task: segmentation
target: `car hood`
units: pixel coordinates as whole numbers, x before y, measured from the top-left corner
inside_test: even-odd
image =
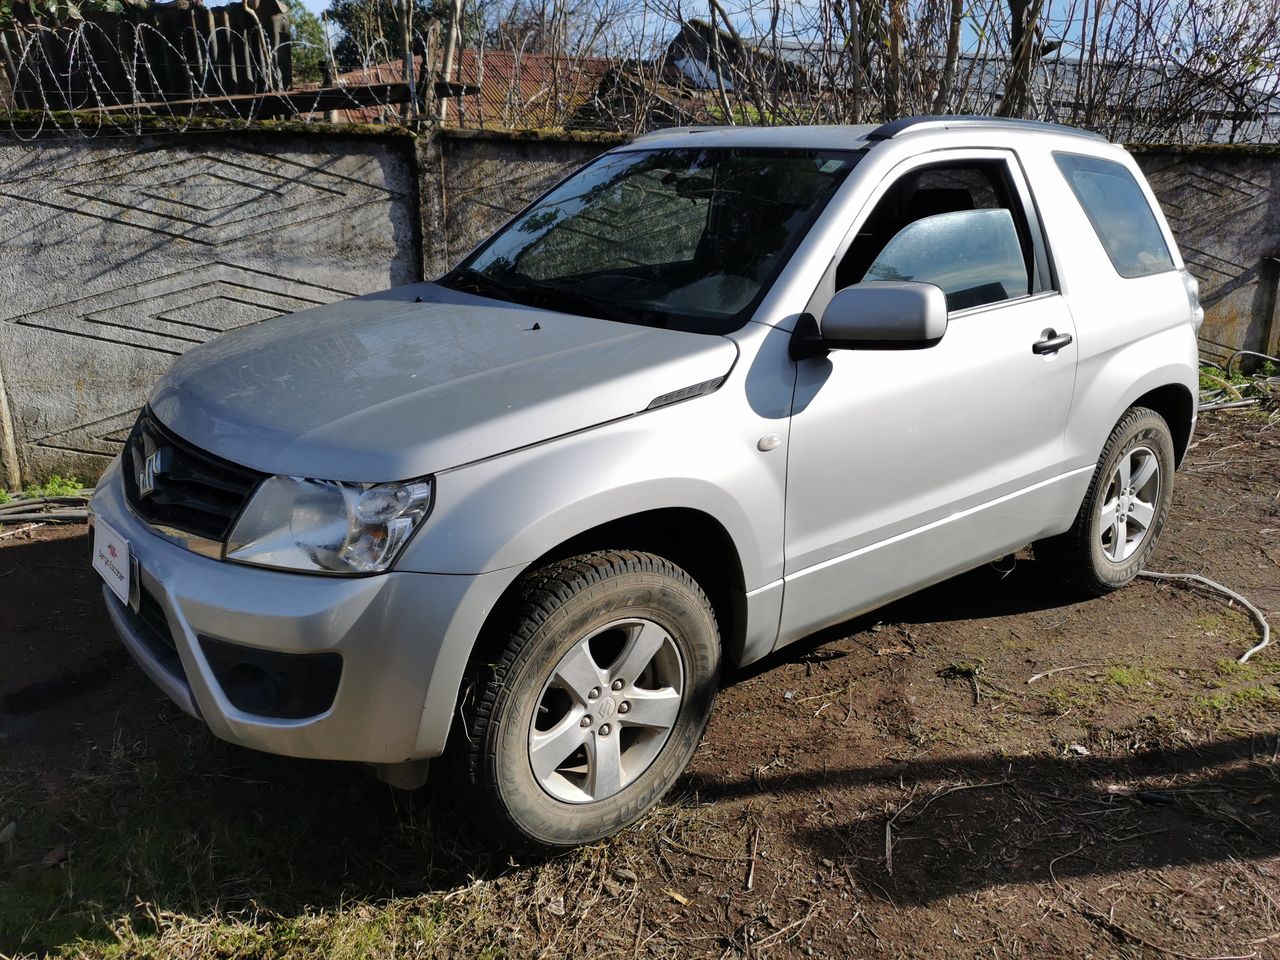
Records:
[[[726,338],[570,315],[491,300],[425,283],[318,307],[239,329],[183,354],[163,378],[150,399],[153,413],[175,433],[212,454],[265,472],[360,482],[379,482],[425,475],[644,411],[658,397],[725,376],[737,357],[736,345]]]

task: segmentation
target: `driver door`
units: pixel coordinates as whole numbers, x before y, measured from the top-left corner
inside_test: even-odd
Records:
[[[1071,314],[1054,286],[1045,243],[1016,157],[1008,151],[937,152],[900,165],[868,207],[837,262],[828,289],[874,279],[911,279],[936,283],[948,293],[948,329],[939,342],[919,349],[840,349],[799,362],[789,444],[785,537],[785,589],[779,646],[1018,548],[1052,529],[1063,529],[1079,504],[1065,471],[1065,429],[1073,392],[1077,351]],[[972,240],[958,243],[945,224],[973,229]]]

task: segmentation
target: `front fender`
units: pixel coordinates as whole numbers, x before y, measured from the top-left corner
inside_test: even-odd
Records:
[[[782,576],[782,528],[785,485],[785,421],[768,420],[750,411],[741,393],[727,387],[715,393],[437,474],[436,503],[430,516],[397,565],[397,569],[434,573],[475,574],[525,565],[570,538],[605,523],[648,511],[673,507],[700,510],[723,526],[738,550],[748,592]],[[764,453],[756,443],[766,433],[779,433],[784,443]]]

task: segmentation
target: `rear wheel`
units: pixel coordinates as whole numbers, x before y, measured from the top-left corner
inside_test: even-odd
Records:
[[[459,748],[478,821],[508,845],[545,850],[564,849],[610,835],[638,819],[670,788],[694,752],[709,717],[718,682],[720,641],[711,603],[690,575],[661,557],[630,551],[603,551],[560,561],[527,575],[518,588],[518,601],[499,638],[504,647],[496,662],[479,668]]]
[[[1035,556],[1050,565],[1056,572],[1074,584],[1096,595],[1124,586],[1138,574],[1153,551],[1166,520],[1172,495],[1174,472],[1174,444],[1166,421],[1156,411],[1135,406],[1120,420],[1107,441],[1072,529],[1062,535],[1036,543]]]

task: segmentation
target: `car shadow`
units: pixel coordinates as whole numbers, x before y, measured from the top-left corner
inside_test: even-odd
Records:
[[[1021,558],[984,566],[962,574],[895,602],[877,611],[874,618],[881,621],[899,623],[932,623],[971,619],[1005,617],[1053,610],[1088,601],[1090,597],[1057,577],[1040,561]]]
[[[869,612],[815,632],[743,668],[726,671],[725,684],[730,686],[768,672],[783,664],[813,659],[824,659],[821,647],[866,631],[880,623],[911,625],[1018,616],[1030,613],[1044,613],[1088,602],[1091,597],[1061,580],[1035,559],[1018,559],[1016,563],[1003,562],[998,568],[988,565],[966,572]]]
[[[919,759],[809,773],[751,776],[738,779],[687,777],[684,786],[706,803],[855,789],[869,797],[866,806],[831,814],[825,823],[800,827],[798,838],[835,871],[848,870],[869,893],[896,904],[922,904],[1006,884],[1049,883],[1142,870],[1275,857],[1280,851],[1280,737],[1236,737],[1201,744],[1148,750],[1115,759],[1071,755],[1008,759],[996,756],[935,761]]]

